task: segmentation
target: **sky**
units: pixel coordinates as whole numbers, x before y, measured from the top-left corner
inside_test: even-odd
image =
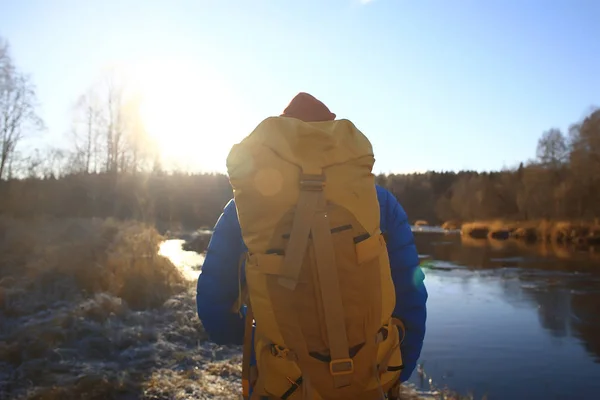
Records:
[[[225,172],[225,159],[231,146],[249,133],[264,118],[279,114],[295,94],[305,90],[323,101],[338,117],[350,119],[372,142],[376,156],[375,172],[396,173],[469,169],[484,171],[512,167],[535,156],[536,143],[543,131],[555,127],[566,132],[570,124],[581,119],[591,107],[600,105],[600,1],[594,0],[369,0],[247,0],[243,1],[215,0],[103,0],[0,0],[0,35],[9,41],[13,58],[20,69],[30,75],[35,83],[46,130],[27,146],[46,144],[67,146],[74,102],[110,65],[126,65],[131,75],[143,81],[152,101],[145,115],[165,151],[190,168]]]

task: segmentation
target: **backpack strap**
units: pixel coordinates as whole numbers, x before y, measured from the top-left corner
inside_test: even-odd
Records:
[[[314,175],[302,174],[300,178],[300,191],[290,235],[290,240],[287,246],[283,266],[283,276],[278,279],[279,284],[293,291],[296,286],[308,244],[312,221],[320,198],[324,196],[323,189],[325,179],[324,175]]]
[[[252,341],[253,319],[254,319],[251,306],[248,303],[247,309],[244,334],[242,368],[242,387],[244,400],[250,400],[250,389],[252,378],[252,368],[250,364],[252,349]]]
[[[232,307],[231,311],[237,313],[241,317],[243,316],[241,310],[242,306],[249,303],[249,294],[247,284],[242,285],[241,275],[242,273],[242,268],[244,265],[244,263],[248,256],[248,252],[243,252],[240,256],[238,263],[238,297]]]
[[[238,299],[234,305],[233,309],[241,315],[241,308],[244,303],[247,306],[244,327],[243,351],[242,360],[242,384],[243,400],[250,400],[250,390],[256,380],[257,371],[256,366],[250,366],[253,346],[253,330],[254,316],[248,294],[247,284],[242,287],[241,280],[241,270],[248,253],[243,253],[240,258],[238,266]]]
[[[310,378],[311,377],[307,376],[304,378],[303,385],[303,400],[314,400],[314,397],[313,388],[310,382]]]
[[[327,218],[325,195],[321,192],[318,204],[318,208],[313,217],[311,230],[313,239],[321,296],[322,300],[331,359],[329,367],[336,388],[347,386],[351,383],[354,370],[353,360],[349,357],[349,347],[344,317],[345,317],[336,265],[335,255],[329,222]]]
[[[296,286],[308,244],[309,236],[312,232],[312,241],[315,252],[320,289],[324,310],[328,340],[331,358],[329,368],[335,387],[339,388],[351,385],[354,368],[353,361],[349,355],[347,333],[345,328],[344,313],[338,276],[335,266],[335,256],[329,223],[326,210],[326,198],[323,190],[325,182],[325,175],[302,174],[300,182],[300,192],[283,267],[283,276],[278,279],[279,284],[293,291]],[[307,351],[305,342],[300,332],[294,332],[295,338],[290,337],[291,332],[287,336],[295,342],[302,352]],[[303,354],[298,354],[302,365]],[[304,377],[305,383],[308,377]]]

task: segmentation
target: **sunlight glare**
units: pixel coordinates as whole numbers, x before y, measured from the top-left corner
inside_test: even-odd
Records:
[[[224,171],[225,159],[232,145],[248,133],[241,116],[236,110],[241,108],[233,90],[219,74],[206,68],[190,63],[164,61],[139,63],[130,69],[132,79],[141,96],[140,114],[147,133],[157,143],[163,163],[179,168],[209,171]]]

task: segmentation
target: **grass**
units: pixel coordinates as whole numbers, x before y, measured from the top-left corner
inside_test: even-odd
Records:
[[[537,221],[523,221],[519,222],[513,221],[491,220],[493,221],[478,221],[466,223],[461,226],[461,232],[463,236],[467,236],[476,239],[481,239],[490,238],[499,240],[514,239],[530,242],[543,242],[565,244],[571,244],[586,247],[600,245],[600,225],[598,221],[592,222],[580,222],[558,221],[541,220]]]
[[[441,225],[442,230],[443,229],[448,230],[455,230],[460,229],[462,224],[461,225],[460,221],[454,220],[450,220],[445,222]]]
[[[41,310],[57,301],[72,301],[97,293],[107,293],[122,299],[134,310],[158,307],[171,296],[185,289],[185,282],[179,270],[167,259],[156,255],[161,238],[154,229],[137,223],[118,223],[114,221],[84,220],[77,219],[32,221],[26,224],[12,219],[1,219],[0,224],[0,274],[3,278],[0,310],[9,316],[20,316]]]
[[[239,398],[241,390],[241,348],[237,346],[219,346],[209,342],[196,314],[194,281],[188,281],[168,259],[157,255],[162,238],[153,228],[137,223],[80,219],[23,221],[0,217],[0,399],[28,400],[115,399],[121,400],[148,399],[180,400],[198,398],[225,399]],[[461,399],[447,391],[423,393],[406,386],[403,390],[403,399]]]
[[[474,400],[474,397],[471,395],[462,395],[451,390],[447,388],[441,389],[434,389],[428,392],[422,392],[415,390],[413,386],[403,386],[401,393],[400,399],[403,400]],[[484,398],[481,400],[485,400],[485,396]]]
[[[168,259],[156,255],[162,239],[154,229],[137,223],[78,219],[22,221],[0,217],[0,398],[23,399],[137,399],[186,398],[178,393],[201,395],[209,392],[226,399],[236,384],[229,379],[215,378],[208,372],[206,380],[195,379],[205,373],[201,371],[219,360],[219,353],[237,353],[237,349],[225,349],[205,342],[206,337],[195,312],[194,287]],[[209,386],[211,378],[216,387]]]

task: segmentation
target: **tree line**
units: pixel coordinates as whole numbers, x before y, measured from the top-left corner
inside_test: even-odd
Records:
[[[44,123],[37,113],[36,91],[31,79],[17,69],[10,55],[8,43],[0,38],[0,214],[22,217],[42,216],[59,217],[101,217],[134,218],[170,227],[180,224],[187,228],[213,225],[232,194],[227,176],[168,170],[162,167],[158,148],[145,130],[140,112],[140,98],[116,72],[111,72],[89,87],[75,102],[72,112],[72,125],[68,134],[71,144],[69,148],[46,148],[23,152],[20,145],[25,137],[44,128]],[[392,191],[406,210],[411,221],[426,220],[432,225],[452,220],[460,222],[491,219],[528,220],[539,219],[562,220],[591,220],[600,217],[600,109],[592,109],[585,117],[570,126],[566,134],[555,127],[541,134],[534,159],[522,162],[518,167],[492,172],[471,171],[381,175],[377,176],[377,182]]]
[[[500,219],[520,221],[544,219],[553,220],[594,220],[600,216],[600,109],[593,109],[581,121],[571,124],[567,136],[556,127],[544,132],[539,139],[535,159],[520,163],[519,167],[493,172],[462,171],[458,172],[429,172],[421,174],[378,176],[379,183],[391,189],[401,202],[412,219],[424,219],[434,224],[449,220],[466,221]]]

